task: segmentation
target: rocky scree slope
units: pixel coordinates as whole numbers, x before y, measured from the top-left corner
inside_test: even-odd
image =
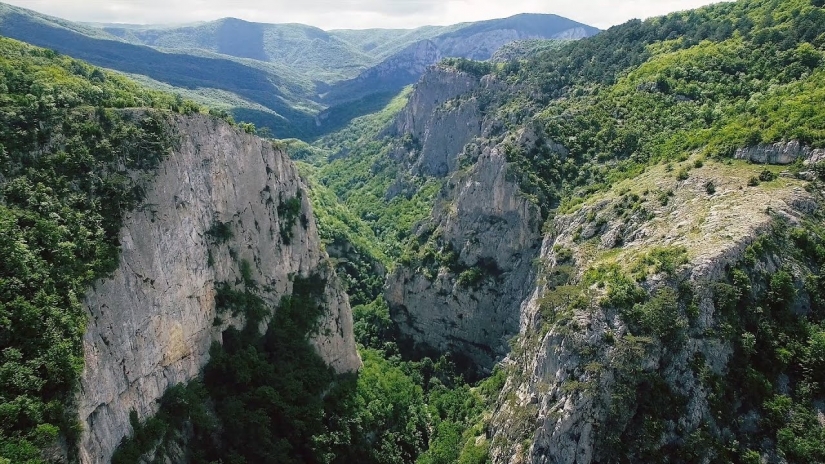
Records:
[[[144,204],[126,217],[121,233],[122,252],[119,267],[110,278],[97,282],[85,297],[90,319],[84,340],[85,364],[78,395],[79,415],[84,427],[79,451],[83,463],[108,463],[113,451],[129,429],[129,411],[136,411],[140,419],[156,413],[157,401],[168,387],[194,379],[208,360],[210,344],[221,339],[221,332],[230,326],[242,327],[244,316],[216,318],[216,285],[223,284],[258,289],[254,292],[273,308],[282,296],[290,294],[292,277],[319,274],[329,282],[323,293],[327,310],[312,341],[321,357],[339,373],[356,371],[360,365],[352,332],[352,319],[348,299],[331,270],[324,263],[326,255],[321,246],[305,188],[295,168],[283,152],[274,149],[271,143],[207,116],[176,117],[171,125],[180,137],[180,144],[159,168],[147,189]]]

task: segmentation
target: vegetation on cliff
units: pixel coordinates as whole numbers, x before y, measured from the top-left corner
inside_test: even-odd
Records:
[[[449,59],[441,65],[493,82],[455,100],[478,99],[484,109],[488,130],[474,146],[501,147],[511,163],[511,172],[525,194],[541,207],[550,228],[554,217],[575,212],[590,198],[596,198],[623,179],[633,179],[654,168],[685,182],[710,159],[720,168],[740,148],[797,140],[807,147],[825,147],[824,114],[825,10],[819,0],[786,1],[754,0],[728,3],[617,26],[593,38],[544,51],[530,57],[494,64]],[[793,313],[790,308],[818,298],[823,263],[816,261],[815,244],[808,248],[780,233],[773,255],[794,267],[795,295],[769,303],[770,293],[780,292],[782,272],[772,277],[748,269],[755,291],[727,307],[736,315],[729,331],[718,335],[738,348],[727,375],[716,383],[714,395],[724,396],[728,411],[717,423],[740,438],[720,437],[708,427],[678,442],[662,443],[680,403],[660,382],[628,361],[626,396],[617,406],[616,436],[600,436],[600,451],[622,460],[692,460],[701,455],[745,462],[775,452],[792,462],[821,461],[821,427],[812,422],[823,395],[814,392],[812,372],[822,325],[815,303],[810,314]],[[415,155],[415,141],[393,140],[374,129],[357,133],[359,142],[322,165],[320,178],[372,229],[378,240],[390,240],[395,261],[435,276],[441,271],[461,281],[451,265],[455,256],[449,244],[427,239],[433,230],[418,227],[424,245],[405,229],[388,236],[381,222],[397,216],[380,215],[396,197],[386,194],[396,174],[383,164],[399,145]],[[577,305],[592,286],[623,289],[610,300],[641,345],[627,347],[629,356],[651,343],[680,344],[692,322],[691,292],[650,292],[636,281],[649,273],[671,272],[686,262],[681,254],[665,247],[651,250],[625,271],[587,274],[578,289],[562,285],[559,298]],[[627,195],[617,209],[624,217],[654,218],[643,197]],[[760,421],[755,437],[745,438],[732,422],[750,414],[783,419]],[[821,217],[811,216],[812,224],[789,233],[822,243]],[[437,178],[416,177],[407,197],[412,198]],[[728,377],[744,376],[764,386],[759,395]],[[804,167],[800,162],[788,169],[790,173],[824,170],[823,165]],[[741,337],[749,344],[755,338],[771,347],[741,349]],[[702,186],[709,197],[722,190],[710,180]],[[549,319],[575,327],[566,311]],[[755,351],[772,367],[769,373],[754,363]],[[666,206],[674,192],[661,191],[655,201]],[[766,171],[764,188],[770,189],[778,171]],[[771,314],[756,321],[746,315],[760,309]],[[431,204],[450,195],[444,191],[428,198]],[[472,164],[473,147],[458,156]],[[370,179],[388,179],[376,190]],[[757,171],[748,185],[760,184]],[[572,266],[565,275],[585,272]],[[776,380],[790,378],[790,389]],[[580,230],[578,244],[588,245]],[[737,164],[728,169],[750,172]],[[657,394],[669,400],[657,404]]]
[[[85,328],[85,312],[81,304],[83,294],[92,282],[117,268],[119,231],[123,214],[140,204],[144,182],[175,143],[161,110],[196,111],[198,107],[169,95],[147,90],[126,79],[53,52],[0,37],[0,353],[0,461],[20,463],[39,462],[42,449],[54,447],[60,434],[68,437],[70,445],[78,432],[71,404],[83,357],[81,341]],[[137,106],[141,110],[117,110]]]

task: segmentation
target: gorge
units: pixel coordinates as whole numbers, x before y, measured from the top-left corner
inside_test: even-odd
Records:
[[[441,55],[418,67],[401,53],[392,57],[418,79],[385,88],[388,95],[351,113],[339,127],[292,139],[215,109],[47,49],[0,37],[0,463],[251,463],[255,462],[494,463],[702,462],[825,463],[825,63],[825,7],[820,0],[739,0],[624,24],[576,41],[527,40],[509,44],[490,61],[498,41],[479,55]],[[74,32],[112,34],[146,42],[159,32],[76,28]],[[461,49],[451,31],[418,46]],[[357,75],[339,91],[364,104]],[[489,33],[491,24],[460,28],[466,34]],[[367,40],[351,32],[337,34],[352,43]],[[320,119],[336,112],[334,105],[316,112]]]

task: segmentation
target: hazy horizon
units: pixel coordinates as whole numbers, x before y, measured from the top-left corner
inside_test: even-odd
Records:
[[[196,24],[227,18],[235,18],[257,23],[298,23],[326,29],[413,29],[426,26],[443,26],[466,22],[503,18],[525,13],[559,15],[592,26],[604,29],[634,18],[645,18],[698,7],[719,2],[706,0],[616,0],[561,0],[553,4],[540,0],[511,0],[505,4],[491,0],[344,0],[332,3],[326,0],[306,0],[299,5],[282,0],[267,2],[256,0],[181,0],[170,6],[168,1],[158,0],[5,0],[6,3],[72,21],[95,24],[119,24],[137,26],[170,26]]]

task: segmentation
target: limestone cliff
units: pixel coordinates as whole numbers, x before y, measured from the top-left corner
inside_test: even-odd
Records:
[[[407,105],[397,116],[385,133],[399,142],[389,154],[405,168],[387,194],[391,197],[404,191],[407,177],[420,176],[445,178],[444,186],[430,218],[416,228],[418,249],[410,262],[398,267],[388,278],[385,294],[393,319],[398,322],[405,348],[415,354],[451,353],[472,371],[487,372],[509,351],[507,340],[518,331],[518,305],[528,294],[533,272],[532,261],[539,249],[541,214],[538,207],[521,194],[501,147],[489,142],[489,125],[482,115],[477,92],[498,86],[494,79],[477,77],[448,67],[435,66],[416,85]]]
[[[472,90],[484,85],[477,77],[451,69],[435,66],[427,73],[416,86],[407,104],[387,131],[387,135],[401,139],[404,143],[396,147],[390,156],[408,167],[411,174],[444,177],[457,169],[459,155],[463,153],[465,145],[482,133],[482,117],[477,99],[472,96]]]
[[[735,158],[747,160],[755,163],[768,164],[778,164],[785,165],[790,164],[801,158],[805,164],[814,164],[819,162],[825,160],[825,149],[813,149],[800,143],[799,141],[792,141],[788,142],[779,142],[774,144],[768,145],[761,144],[756,146],[738,149],[735,153]]]
[[[304,184],[287,156],[268,142],[206,116],[175,116],[171,124],[179,136],[179,144],[147,185],[144,205],[127,215],[121,233],[122,250],[119,267],[112,276],[96,283],[86,296],[89,320],[84,340],[85,363],[77,399],[83,430],[80,445],[80,458],[82,463],[108,463],[121,438],[130,432],[129,414],[133,409],[142,419],[156,412],[157,401],[168,387],[195,378],[208,360],[209,347],[227,327],[243,325],[242,319],[232,318],[216,321],[216,283],[234,284],[252,278],[262,298],[275,309],[281,297],[290,293],[292,276],[319,273],[328,280],[324,293],[328,310],[313,341],[320,355],[338,372],[352,372],[360,367],[352,332],[352,318],[347,296],[326,263]]]
[[[732,334],[730,311],[720,300],[720,289],[731,282],[731,271],[742,268],[754,307],[767,294],[771,276],[782,270],[789,275],[798,296],[788,305],[797,316],[813,311],[808,289],[819,270],[800,256],[794,242],[762,249],[762,238],[775,239],[778,230],[803,229],[812,221],[821,225],[824,200],[812,170],[798,172],[798,179],[782,168],[767,166],[802,161],[806,167],[822,161],[823,153],[794,142],[740,149],[733,160],[722,162],[694,158],[649,168],[644,174],[617,184],[565,212],[554,211],[542,229],[543,216],[506,149],[535,150],[564,161],[569,155],[565,147],[517,126],[500,138],[491,135],[497,122],[473,110],[483,89],[497,84],[489,78],[479,80],[454,70],[434,68],[424,77],[387,133],[403,143],[390,153],[407,168],[405,175],[447,177],[430,218],[417,226],[411,252],[389,276],[384,294],[409,354],[436,355],[448,353],[474,373],[485,373],[501,360],[508,379],[492,414],[487,432],[493,463],[574,463],[609,462],[617,456],[633,456],[645,463],[643,447],[693,449],[686,462],[710,462],[724,458],[716,443],[744,438],[764,420],[757,408],[738,402],[721,406],[724,379],[744,364],[741,338],[758,337],[747,331]],[[759,445],[763,462],[782,462],[770,445]],[[785,393],[792,391],[784,374],[768,380]],[[613,286],[625,285],[627,301],[615,301]],[[635,436],[656,426],[653,440]],[[721,407],[735,408],[723,415]]]
[[[636,395],[645,394],[641,379],[659,384],[658,399],[667,402],[668,419],[658,423],[650,416],[646,424],[662,424],[663,438],[653,446],[665,447],[702,433],[713,436],[735,433],[723,425],[715,392],[706,379],[726,376],[735,350],[715,287],[747,256],[754,258],[749,274],[757,294],[760,280],[784,267],[791,270],[800,290],[809,270],[789,254],[778,250],[757,257],[748,247],[770,233],[776,223],[797,227],[823,209],[822,193],[795,179],[781,178],[768,188],[747,186],[749,176],[759,173],[760,166],[715,164],[691,171],[689,180],[678,181],[661,166],[632,181],[623,182],[575,212],[556,217],[544,241],[539,259],[541,270],[531,297],[523,302],[519,338],[504,364],[509,375],[492,420],[492,460],[496,463],[587,463],[608,461],[624,431],[645,425],[638,420],[645,417]],[[670,313],[653,337],[640,336],[638,327],[632,327],[608,297],[603,282],[585,273],[613,272],[606,269],[636,273],[645,292],[654,295],[682,295],[668,304]],[[669,270],[649,257],[666,249],[681,256]],[[694,462],[708,462],[719,456],[698,446]],[[794,310],[804,315],[811,305],[801,291]],[[740,426],[746,431],[761,419],[751,410]],[[629,441],[644,443],[637,436]],[[765,455],[768,463],[777,457]],[[691,296],[685,304],[683,292]]]
[[[408,266],[399,266],[388,279],[386,296],[393,319],[397,321],[402,334],[410,339],[418,350],[450,353],[467,358],[476,366],[488,371],[509,351],[507,341],[518,330],[519,304],[526,296],[533,274],[533,260],[538,250],[541,216],[538,207],[519,194],[518,186],[508,177],[506,161],[498,148],[487,148],[471,170],[452,176],[444,190],[445,197],[435,211],[432,219],[420,227],[419,242],[425,242],[419,258]]]

